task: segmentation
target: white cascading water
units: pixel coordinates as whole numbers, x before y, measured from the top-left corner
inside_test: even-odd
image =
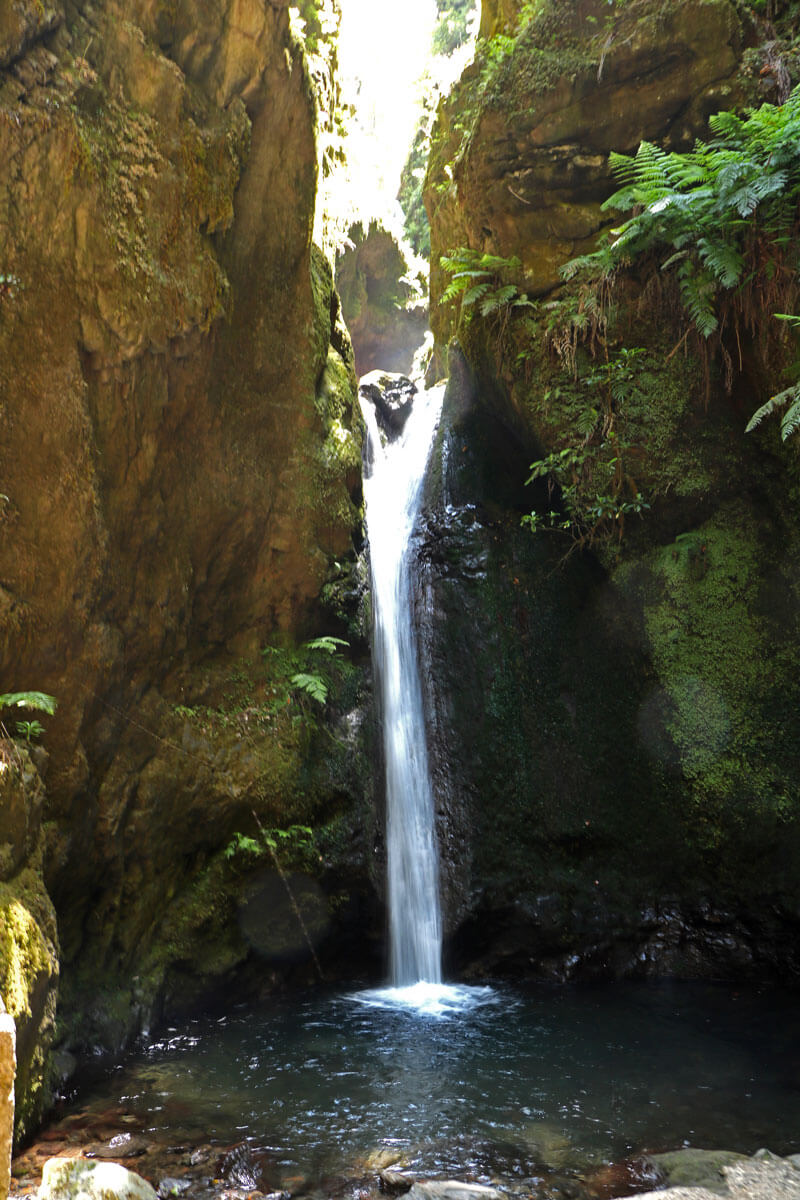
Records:
[[[366,478],[364,482],[371,561],[374,632],[374,654],[382,700],[383,734],[386,771],[388,900],[390,929],[391,984],[404,990],[415,985],[438,985],[441,981],[441,927],[437,849],[434,825],[434,806],[429,774],[422,696],[412,615],[409,570],[409,541],[419,508],[422,481],[441,407],[443,388],[418,392],[402,434],[382,447],[374,406],[367,400],[361,401],[369,436]]]

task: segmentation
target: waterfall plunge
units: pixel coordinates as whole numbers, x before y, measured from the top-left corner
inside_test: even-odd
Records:
[[[391,982],[396,989],[421,983],[438,985],[441,981],[441,925],[433,799],[429,775],[421,688],[411,608],[409,541],[419,508],[422,481],[441,407],[443,388],[418,393],[402,434],[383,447],[372,403],[361,401],[369,434],[367,477],[364,482],[371,562],[376,672],[382,700],[384,749],[386,766],[387,867],[390,926]]]

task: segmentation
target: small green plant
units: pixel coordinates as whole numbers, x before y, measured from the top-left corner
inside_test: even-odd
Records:
[[[626,462],[635,450],[618,427],[624,420],[625,405],[643,400],[639,382],[640,358],[646,354],[643,348],[622,348],[604,361],[592,364],[587,373],[577,379],[579,402],[573,412],[569,444],[532,463],[527,484],[546,478],[550,497],[557,489],[562,507],[545,513],[534,511],[522,518],[522,524],[534,531],[544,528],[569,533],[576,547],[590,546],[615,534],[621,538],[627,516],[644,512],[649,506],[630,473]]]
[[[319,704],[324,705],[327,700],[330,684],[329,679],[322,672],[300,671],[291,676],[291,682],[295,688],[308,695]],[[347,642],[343,639],[327,635],[306,642],[304,649],[313,653],[320,652],[333,656],[338,654],[340,646],[348,646]]]
[[[39,737],[44,731],[44,727],[41,722],[36,719],[20,721],[16,723],[17,732],[29,743]]]
[[[800,89],[796,88],[782,105],[765,104],[744,114],[723,111],[710,118],[713,141],[699,142],[687,153],[670,153],[649,142],[641,142],[635,157],[611,153],[610,166],[621,186],[602,207],[632,214],[602,239],[597,251],[570,261],[561,271],[566,280],[583,271],[601,277],[650,253],[662,256],[660,270],[676,275],[682,303],[697,332],[706,339],[718,330],[725,319],[719,308],[727,293],[737,293],[739,311],[747,320],[754,301],[768,283],[793,291],[793,256],[800,182]]]
[[[313,830],[309,826],[294,824],[286,828],[260,828],[257,837],[251,837],[240,832],[235,832],[223,853],[225,858],[229,860],[240,858],[258,858],[267,854],[280,856],[283,860],[299,863],[320,859],[314,840]]]
[[[440,300],[441,304],[459,301],[459,320],[468,321],[476,310],[483,317],[493,320],[497,340],[501,346],[510,315],[517,310],[535,308],[534,304],[512,279],[521,272],[521,261],[516,257],[507,258],[462,247],[440,257],[440,264],[452,277]]]
[[[785,408],[781,421],[781,437],[783,441],[800,429],[800,380],[799,380],[771,398],[754,413],[746,428],[746,432],[751,432],[760,424],[763,419]],[[775,313],[778,319],[789,322],[794,329],[800,329],[800,315]]]
[[[42,712],[48,715],[54,715],[57,705],[55,698],[45,693],[33,691],[0,694],[0,715],[5,708],[19,708]],[[15,724],[17,734],[25,739],[29,743],[40,736],[44,731],[44,727],[40,721],[35,719],[18,720]],[[0,716],[0,727],[8,737],[7,731]]]

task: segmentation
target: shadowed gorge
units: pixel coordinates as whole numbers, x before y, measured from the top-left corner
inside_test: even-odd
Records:
[[[0,21],[0,1196],[114,1196],[305,1200],[605,1200],[662,1189],[690,1200],[800,1194],[795,996],[800,976],[800,547],[797,511],[800,410],[800,4],[783,0],[371,0],[6,0]]]

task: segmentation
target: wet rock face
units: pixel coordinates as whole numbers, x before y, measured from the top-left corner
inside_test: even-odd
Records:
[[[83,971],[97,999],[107,970],[128,983],[108,1021],[123,1040],[158,1010],[157,995],[186,930],[222,908],[203,888],[203,872],[255,806],[270,827],[345,808],[353,796],[336,782],[303,797],[310,741],[280,719],[219,721],[211,738],[183,738],[184,721],[174,710],[224,705],[226,672],[254,685],[237,703],[242,712],[268,704],[264,679],[247,672],[271,635],[296,643],[348,617],[324,611],[319,593],[342,596],[360,535],[361,426],[352,354],[326,260],[311,245],[317,179],[316,108],[300,45],[291,37],[284,3],[126,0],[98,6],[42,4],[5,4],[0,22],[0,276],[0,383],[8,433],[1,448],[0,671],[10,687],[42,689],[58,697],[58,715],[49,725],[47,881],[59,913],[67,975]],[[205,957],[199,933],[186,964],[208,979],[230,969],[237,955],[229,946]],[[11,843],[0,845],[0,864],[16,868],[29,834],[15,810]]]
[[[359,380],[359,395],[374,405],[378,424],[387,440],[391,441],[401,433],[410,414],[417,391],[416,385],[406,376],[376,369]]]
[[[533,452],[495,414],[490,393],[477,389],[462,359],[455,357],[438,441],[426,484],[426,503],[414,546],[417,562],[417,615],[420,623],[430,743],[451,966],[477,975],[501,972],[555,978],[634,976],[797,977],[800,963],[792,951],[798,929],[791,882],[797,854],[797,825],[787,824],[777,840],[753,810],[746,834],[736,822],[736,793],[725,798],[728,808],[717,813],[714,837],[725,853],[709,853],[706,844],[708,813],[698,809],[690,788],[710,787],[731,744],[713,740],[713,724],[697,723],[694,742],[673,717],[655,737],[648,722],[655,680],[666,690],[674,686],[651,630],[653,607],[665,602],[664,590],[632,588],[625,571],[609,572],[589,556],[564,557],[557,535],[533,537],[518,524],[530,500],[522,484]],[[756,839],[772,865],[768,884],[751,862]],[[707,773],[700,783],[689,772],[702,752]],[[702,642],[694,647],[699,671],[708,673]],[[729,684],[726,704],[738,705],[737,690]],[[757,618],[742,616],[736,636]],[[684,587],[704,587],[705,578]]]
[[[779,385],[780,368],[763,361],[755,344],[742,345],[732,392],[684,342],[688,322],[668,299],[654,300],[660,272],[620,272],[613,290],[608,356],[640,355],[641,411],[629,395],[612,406],[627,469],[650,507],[589,553],[554,528],[562,511],[559,490],[524,488],[532,462],[581,446],[578,415],[595,402],[589,381],[603,353],[578,335],[570,363],[549,337],[560,312],[586,313],[581,285],[560,284],[559,267],[594,246],[610,191],[609,152],[633,153],[641,139],[679,150],[707,132],[708,114],[738,104],[752,81],[752,56],[742,55],[756,28],[735,3],[541,3],[533,15],[516,0],[485,0],[482,23],[486,44],[438,112],[425,191],[432,231],[432,317],[441,356],[454,332],[461,342],[418,544],[421,574],[419,608],[432,661],[431,728],[451,928],[461,927],[451,949],[457,963],[568,978],[577,974],[796,975],[800,816],[794,803],[798,749],[797,515],[786,499],[797,482],[797,455],[744,434],[747,389],[759,378],[770,395]],[[436,304],[449,278],[434,264],[457,246],[521,261],[513,286],[542,303],[506,319]],[[519,528],[520,518],[533,509],[544,518],[534,536]]]

